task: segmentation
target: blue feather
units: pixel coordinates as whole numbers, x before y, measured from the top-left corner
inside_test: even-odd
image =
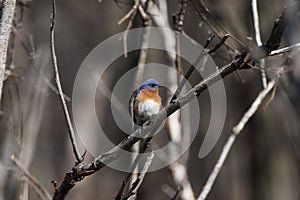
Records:
[[[147,89],[154,90],[156,86],[159,86],[159,83],[154,79],[149,79],[144,82],[142,84],[137,92],[136,96],[142,91],[140,90]]]

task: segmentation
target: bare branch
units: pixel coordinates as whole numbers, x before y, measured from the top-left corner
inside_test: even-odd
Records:
[[[10,34],[11,32],[13,18],[16,5],[16,0],[2,0],[1,5],[1,10],[0,29],[0,103],[1,101],[2,91],[6,65],[7,57],[7,52]]]
[[[46,200],[50,200],[51,198],[51,196],[45,187],[40,183],[39,182],[27,169],[23,168],[22,164],[13,154],[11,158],[11,159],[16,167],[20,170],[17,171],[19,172],[27,179],[25,179],[33,188],[40,197],[41,199]]]
[[[180,191],[181,193],[182,189],[181,187],[177,187],[179,188],[177,189],[175,194],[174,195],[171,199],[172,200],[177,200],[179,197]]]
[[[201,62],[203,58],[205,58],[207,54],[210,54],[214,52],[224,44],[227,39],[229,35],[225,34],[223,37],[215,46],[211,48],[207,48],[202,50],[199,55],[189,68],[184,77],[180,82],[170,102],[174,101],[180,94],[183,88],[187,81],[194,71],[197,65]],[[208,43],[204,46],[208,46],[212,39],[208,39],[207,42]]]
[[[281,16],[274,21],[274,23],[272,31],[266,43],[251,52],[250,53],[246,59],[246,61],[250,59],[257,60],[259,60],[267,56],[272,53],[272,51],[278,49],[281,43],[281,39],[284,32],[287,26],[290,25],[289,16],[292,16],[297,15],[300,9],[300,2],[295,1],[284,9]]]
[[[138,155],[133,157],[132,163],[130,168],[129,171],[130,172],[127,176],[122,183],[122,184],[115,199],[115,200],[119,200],[123,199],[126,194],[130,188],[131,187],[132,189],[135,182],[134,179],[138,180],[138,173],[134,173],[136,172],[136,169],[139,163],[143,158],[146,154],[144,154],[146,151],[149,145],[149,143],[152,138],[147,138],[145,143],[141,144],[141,145],[137,143],[134,145],[138,144],[139,145],[138,149],[137,149],[139,153]],[[130,191],[128,195],[127,193],[127,197],[129,195],[131,196],[136,194],[132,194],[130,195],[131,192]],[[127,188],[129,184],[131,185],[133,185],[128,188]]]
[[[197,0],[192,0],[192,2],[196,10],[196,11],[200,17],[209,27],[220,40],[225,34],[229,34],[232,39],[243,48],[246,48],[246,45],[244,44],[230,33],[225,27],[216,20],[216,18],[210,11],[203,0],[195,1]],[[230,49],[234,51],[237,51],[237,49],[232,46],[227,42],[225,42],[225,45]]]
[[[123,37],[124,55],[125,59],[128,55],[127,40],[129,29],[132,27],[133,21],[137,13],[138,10],[144,22],[144,26],[149,26],[150,21],[146,11],[145,11],[143,7],[140,3],[140,0],[134,0],[134,4],[127,14],[122,17],[118,22],[118,25],[120,25],[126,21],[127,19],[128,21],[128,23],[124,32]]]
[[[54,33],[55,29],[55,25],[56,7],[55,0],[52,0],[52,12],[50,28],[50,46],[52,59],[53,67],[55,74],[55,79],[60,98],[63,108],[66,121],[68,128],[69,135],[72,145],[72,146],[76,161],[75,163],[77,164],[81,163],[83,159],[79,152],[74,132],[69,113],[65,99],[62,87],[60,80],[59,70],[58,67],[56,54],[55,49]]]
[[[127,14],[122,17],[117,23],[119,25],[120,25],[126,21],[127,19],[131,20],[130,18],[136,14],[133,13],[135,13],[139,4],[139,0],[135,0],[134,4]]]
[[[127,40],[128,32],[132,26],[133,20],[136,15],[139,4],[139,0],[135,0],[135,2],[134,4],[128,13],[124,16],[118,21],[118,25],[120,25],[128,19],[129,20],[123,35],[123,39],[124,53],[124,57],[126,58],[128,54],[127,45]]]
[[[277,50],[273,50],[269,55],[269,56],[273,56],[289,52],[294,49],[300,48],[300,43],[297,43],[297,44],[283,48]]]
[[[243,116],[239,122],[233,129],[231,134],[223,148],[222,152],[209,177],[202,191],[197,200],[205,200],[211,189],[227,157],[237,137],[243,129],[252,116],[256,113],[259,107],[264,99],[274,86],[275,84],[275,80],[268,82],[267,88],[261,91],[251,106]]]
[[[188,4],[188,1],[186,0],[180,0],[178,3],[178,9],[176,13],[176,14],[173,15],[173,23],[175,26],[175,30],[179,32],[182,32],[183,30],[183,26],[184,18]]]
[[[256,40],[258,46],[261,46],[262,44],[260,29],[259,24],[259,16],[258,11],[257,0],[252,0],[252,9],[255,32],[255,36]],[[261,74],[263,86],[265,89],[267,85],[267,82],[265,70],[265,61],[263,58],[260,62],[261,72]]]
[[[140,84],[144,75],[145,68],[144,67],[147,59],[149,43],[150,33],[151,35],[150,29],[145,28],[143,34],[142,39],[142,43],[139,54],[139,58],[137,68],[138,69],[136,74],[135,77],[135,82],[136,84]],[[148,5],[148,6],[144,12],[141,12],[141,8],[143,7],[139,7],[139,10],[141,14],[142,17],[146,12],[148,12],[152,9],[152,5]],[[143,19],[144,21],[144,25],[148,27],[149,26],[151,25],[151,21],[149,17]],[[147,2],[143,3],[146,4],[146,3]]]
[[[146,174],[150,166],[155,155],[153,151],[152,152],[148,157],[141,172],[142,173],[139,173],[136,180],[133,184],[129,190],[129,194],[125,197],[124,196],[124,200],[129,199],[130,199],[130,197],[137,194],[137,191],[141,185]]]
[[[263,108],[263,111],[265,111],[273,101],[275,99],[275,95],[277,90],[278,85],[278,81],[276,81],[274,86],[273,89],[271,96],[266,103]]]

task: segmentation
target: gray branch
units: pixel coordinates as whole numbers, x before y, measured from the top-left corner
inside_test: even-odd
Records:
[[[220,172],[221,168],[222,168],[227,157],[237,137],[250,119],[257,111],[262,102],[274,86],[276,81],[272,80],[274,81],[270,81],[265,89],[261,91],[251,106],[243,116],[239,122],[233,129],[231,134],[223,148],[223,149],[219,158],[204,187],[197,200],[205,200],[215,182],[216,179]]]
[[[52,60],[55,75],[55,79],[60,98],[65,116],[66,122],[68,127],[69,135],[71,141],[74,154],[75,155],[76,163],[77,164],[81,163],[83,159],[79,152],[75,136],[74,131],[66,102],[64,96],[63,90],[61,85],[59,71],[58,67],[56,54],[55,49],[55,42],[54,37],[55,25],[56,7],[55,0],[52,0],[52,13],[50,28],[50,45]]]
[[[7,52],[9,39],[11,31],[12,23],[14,15],[14,13],[16,5],[16,1],[14,0],[4,0],[0,3],[2,3],[1,7],[2,7],[1,11],[0,28],[0,103],[1,101],[2,92],[4,77],[5,73],[5,69],[7,57]]]

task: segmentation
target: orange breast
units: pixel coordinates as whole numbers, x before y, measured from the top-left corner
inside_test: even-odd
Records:
[[[158,93],[158,89],[157,89],[154,91],[153,91],[149,89],[143,89],[138,96],[137,95],[136,101],[140,101],[138,102],[144,101],[150,99],[159,104],[161,103],[161,99]]]
[[[161,99],[159,95],[158,94],[158,89],[154,91],[147,89],[143,89],[137,96],[134,103],[134,107],[133,110],[136,120],[140,118],[139,108],[139,104],[140,102],[144,102],[151,99],[152,100],[158,104],[161,104]],[[141,122],[140,123],[138,122],[139,126]]]

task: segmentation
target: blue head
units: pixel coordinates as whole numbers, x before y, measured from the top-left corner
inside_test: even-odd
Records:
[[[154,91],[160,86],[158,82],[154,79],[150,79],[146,80],[140,87],[139,90],[145,89],[149,89]]]

